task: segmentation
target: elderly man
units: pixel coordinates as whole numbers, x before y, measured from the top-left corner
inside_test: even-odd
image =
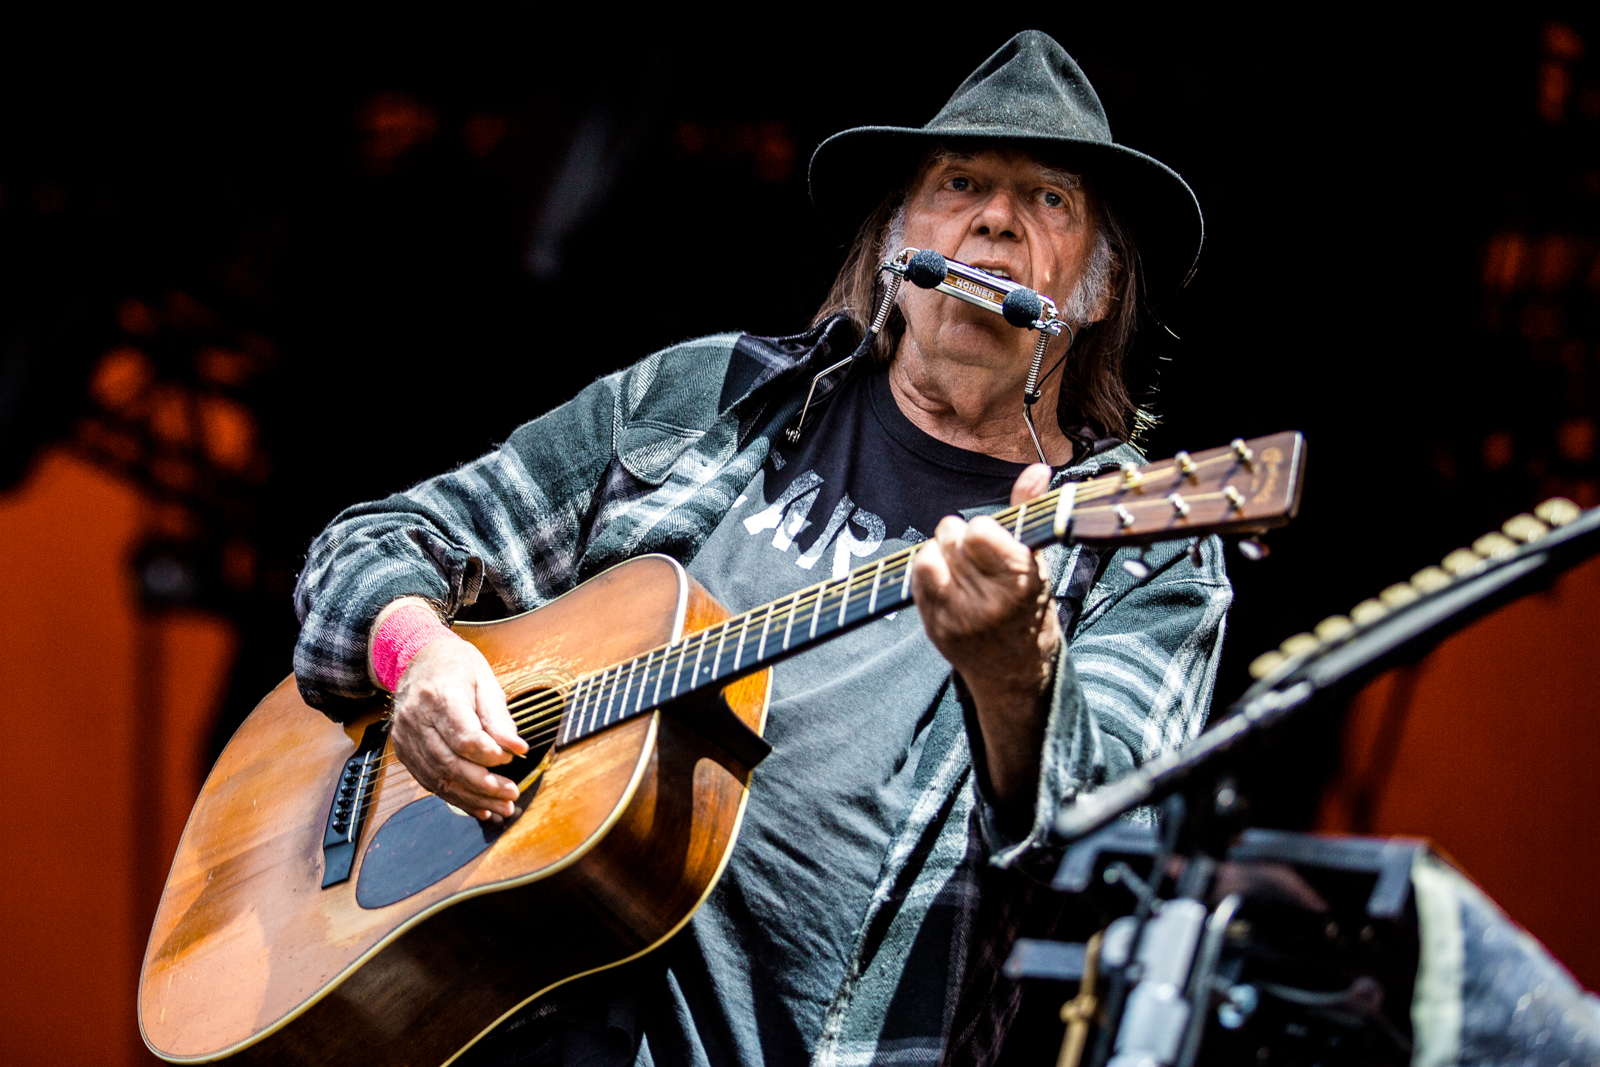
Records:
[[[740,837],[718,887],[679,935],[641,961],[545,999],[471,1053],[476,1062],[803,1063],[937,1058],[950,1043],[973,1040],[950,1029],[970,961],[981,871],[1048,860],[1047,824],[1060,802],[1199,732],[1205,718],[1230,592],[1216,541],[1154,549],[1140,577],[1089,550],[1049,549],[1036,558],[983,512],[1140,457],[1127,443],[1140,419],[1120,375],[1141,292],[1164,293],[1181,280],[1199,250],[1200,216],[1190,189],[1165,166],[1112,142],[1099,101],[1074,61],[1048,36],[1025,32],[984,62],[924,129],[857,128],[824,142],[812,163],[813,196],[824,216],[858,238],[812,330],[781,340],[730,334],[678,345],[597,383],[475,463],[386,500],[346,510],[314,545],[296,597],[304,625],[295,667],[306,700],[342,717],[393,690],[393,746],[420,782],[479,819],[513,815],[517,787],[492,770],[525,749],[483,657],[436,623],[476,601],[510,613],[535,608],[613,563],[647,551],[671,554],[730,609],[743,611],[922,540],[912,580],[917,605],[777,666],[766,733],[775,751],[757,771]],[[1054,299],[1073,329],[1047,349],[1036,440],[1022,411],[1034,337],[988,312],[930,291],[904,292],[868,360],[825,382],[797,440],[789,440],[813,375],[856,344],[876,303],[877,262],[903,245],[929,249],[1025,284]],[[1002,1024],[1013,993],[987,999]]]

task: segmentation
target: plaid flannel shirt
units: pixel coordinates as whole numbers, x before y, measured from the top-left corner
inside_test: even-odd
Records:
[[[832,320],[802,335],[779,339],[728,334],[682,343],[594,383],[566,404],[516,430],[500,448],[450,473],[340,514],[312,545],[294,600],[302,626],[294,670],[304,699],[335,718],[348,719],[380,698],[366,672],[369,625],[382,607],[402,594],[428,597],[452,616],[489,588],[513,613],[536,608],[617,562],[651,551],[691,560],[765,460],[776,436],[796,418],[811,375],[854,341],[844,320]],[[1216,538],[1191,551],[1184,542],[1155,545],[1142,557],[1151,574],[1139,581],[1110,557],[1077,547],[1045,549],[1045,562],[1069,639],[1058,663],[1032,826],[1020,840],[1007,837],[995,824],[960,685],[947,684],[919,765],[910,810],[885,859],[845,978],[827,1014],[813,1064],[934,1063],[950,1048],[952,1061],[986,1063],[997,1051],[1020,994],[997,969],[1038,886],[1024,872],[1045,870],[1054,857],[1048,827],[1060,804],[1199,734],[1206,718],[1231,594]],[[1142,457],[1123,444],[1057,475],[1080,480]]]

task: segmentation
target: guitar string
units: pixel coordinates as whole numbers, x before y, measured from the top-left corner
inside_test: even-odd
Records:
[[[839,604],[838,597],[848,580],[852,606],[870,598],[870,590],[862,592],[863,583],[870,574],[879,580],[893,570],[895,577],[903,579],[905,566],[920,547],[920,543],[891,554],[844,577],[823,582],[801,591],[798,597],[784,598],[735,616],[681,639],[685,652],[698,637],[707,646],[714,637],[733,632],[736,624],[744,623],[743,630],[763,616],[768,622],[777,617],[780,608],[783,615],[798,617],[799,611],[834,596],[834,608]],[[1027,536],[1053,524],[1055,499],[1059,490],[1027,501],[1028,506],[1040,505],[1036,515],[1024,521],[1022,533]],[[1078,499],[1096,499],[1122,487],[1118,485],[1105,486],[1105,478],[1081,485],[1102,489],[1098,492],[1079,492]],[[671,654],[673,642],[641,653],[626,663],[645,663],[648,676],[650,660],[659,652]],[[520,711],[533,709],[529,702],[553,691],[541,690],[535,694],[509,702],[508,707]],[[1014,528],[1019,507],[1013,507],[992,517],[1003,526]],[[602,670],[575,678],[568,684],[575,688],[580,682],[624,665],[612,664]],[[1197,493],[1188,498],[1197,502],[1216,497],[1221,493]],[[1080,509],[1074,513],[1091,513],[1107,510],[1102,507]],[[1143,504],[1156,502],[1155,497],[1133,502]],[[1149,477],[1156,477],[1167,472],[1156,472]]]
[[[865,565],[846,577],[818,583],[784,606],[781,613],[795,619],[801,610],[835,595],[835,607],[847,580],[850,584],[849,603],[852,607],[870,599],[870,593],[857,590],[857,580],[875,572],[880,579],[893,567],[896,578],[903,581],[905,568],[921,545],[917,544],[888,555],[876,563]],[[622,665],[614,664],[571,680],[566,686],[542,690],[508,702],[508,709],[517,709],[513,721],[524,740],[535,740],[524,730],[536,730],[563,715],[571,692],[583,681],[602,675]],[[1052,491],[991,516],[1004,528],[1014,528],[1021,508],[1037,506],[1037,517],[1024,519],[1021,532],[1025,537],[1052,524],[1060,490]],[[697,644],[701,657],[715,636],[724,641],[733,624],[745,619],[744,630],[765,610],[768,625],[777,615],[777,601],[723,621],[682,639],[680,659],[686,661],[690,648]],[[1129,488],[1123,471],[1078,484],[1077,500],[1096,499]],[[1176,465],[1141,475],[1140,485],[1174,474],[1179,485],[1205,467],[1234,459],[1234,453],[1228,452],[1194,462],[1195,470],[1185,475]],[[671,655],[673,642],[635,656],[629,663],[644,663],[646,685],[650,675],[650,660],[659,652],[663,653],[663,665]],[[399,760],[391,750],[383,755],[373,773],[385,771]],[[1186,500],[1202,502],[1224,496],[1226,491],[1192,493]],[[1167,498],[1152,496],[1130,502],[1134,505],[1167,502]],[[1075,515],[1109,510],[1103,506],[1074,510]],[[616,700],[616,680],[609,683],[608,699]],[[598,687],[605,695],[607,682]],[[744,665],[737,664],[731,669],[740,670]]]
[[[830,615],[844,605],[845,581],[850,583],[844,615],[848,618],[851,610],[872,600],[872,589],[865,580],[870,575],[881,590],[883,578],[894,577],[890,585],[903,582],[906,570],[919,545],[903,549],[844,578],[817,584],[796,599],[775,601],[713,625],[686,638],[676,653],[686,663],[691,651],[701,654],[715,642],[723,643],[737,631],[748,642],[751,627],[760,621],[763,634],[774,620],[781,618],[798,619],[803,609],[832,598],[828,608]],[[659,672],[661,665],[653,662],[658,653],[662,653],[662,665],[673,657],[673,645],[669,644],[644,652],[623,664],[615,664],[573,680],[564,688],[545,689],[507,704],[522,714],[513,718],[519,726],[532,726],[543,720],[537,714],[564,703],[580,682],[629,664],[642,665],[644,671],[643,686],[649,686],[653,671]],[[1037,519],[1025,520],[1021,529],[1024,536],[1040,531],[1053,523],[1052,510],[1045,506]],[[617,679],[600,685],[602,697],[614,700],[617,694]],[[1187,499],[1200,502],[1223,495],[1221,493],[1197,493]],[[738,659],[738,651],[732,670],[741,670],[747,665]],[[714,653],[713,669],[722,660]],[[624,683],[625,693],[632,682]]]
[[[513,719],[522,738],[535,746],[560,732],[559,720],[564,713],[573,687],[580,681],[614,669],[617,665],[574,680],[565,687],[551,688],[510,704],[522,713]],[[750,625],[766,611],[764,627],[779,615],[780,600],[744,614],[711,626],[684,640],[680,656],[686,662],[689,650],[697,644],[700,657],[714,638],[723,644],[733,629],[733,624],[745,619],[740,630],[747,633]],[[877,581],[889,573],[892,564],[894,581],[903,581],[905,568],[918,546],[913,546],[859,569],[859,573],[850,575],[850,592],[845,613],[871,599],[871,589],[856,581],[873,572]],[[829,605],[830,615],[839,604],[844,578],[817,584],[806,595],[784,607],[782,614],[797,617],[801,609],[829,596],[834,596],[836,605]],[[661,673],[671,656],[671,645],[661,646],[628,662],[637,663],[643,660],[645,677],[641,681],[641,690],[649,685],[651,669]],[[1041,504],[1037,519],[1024,520],[1021,531],[1024,536],[1034,533],[1053,523],[1053,505],[1048,494],[1027,502]],[[617,696],[616,679],[609,683],[601,683],[600,692],[604,699],[615,700]],[[376,771],[385,771],[398,760],[391,750],[382,757]],[[1224,496],[1223,492],[1193,493],[1188,499],[1200,502]],[[662,664],[652,668],[651,661],[657,652],[663,652]],[[746,665],[736,661],[731,671],[739,670]],[[1003,512],[996,516],[996,522],[1009,517]],[[1134,503],[1152,503],[1157,498],[1148,498]],[[617,722],[625,721],[635,715],[624,714]],[[624,700],[629,695],[626,685],[623,691]],[[650,708],[657,707],[657,702],[652,700]],[[1014,515],[1019,509],[1007,509]],[[603,726],[614,725],[607,720]],[[583,736],[596,731],[590,729]]]
[[[513,720],[518,724],[520,737],[536,747],[553,738],[560,730],[559,720],[565,712],[571,689],[558,687],[550,690],[541,690],[537,699],[526,699],[512,703],[524,713]],[[839,603],[837,595],[843,588],[841,578],[814,586],[815,595],[803,598],[798,605],[793,603],[786,607],[782,614],[797,614],[800,608],[813,603],[817,597],[835,596],[835,606]],[[733,629],[732,624],[746,617],[742,614],[720,625],[716,624],[684,640],[686,650],[697,637],[701,638],[699,644],[709,648],[713,637],[724,642]],[[1043,496],[1028,503],[1043,503],[1038,519],[1024,522],[1022,528],[1023,535],[1034,533],[1053,522],[1053,512]],[[862,567],[860,575],[853,575],[849,603],[853,607],[871,599],[870,589],[858,588],[853,579],[878,570],[878,564]],[[897,565],[893,572],[895,582],[904,578],[904,567],[899,565],[907,562],[899,552],[881,561],[885,566],[875,577],[879,580],[890,572],[887,564],[894,561]],[[650,661],[657,651],[666,651],[663,663],[671,656],[671,645],[661,647],[631,662],[644,659],[645,678],[641,680],[641,689],[649,686],[651,666]],[[373,773],[387,772],[399,759],[391,750],[382,757]],[[616,697],[616,680],[601,684],[601,694],[613,701]],[[1213,492],[1192,494],[1188,499],[1198,502],[1216,498],[1225,494]],[[741,629],[747,632],[749,625],[762,615],[763,608],[758,608],[747,614],[749,618]],[[777,606],[782,601],[762,607],[768,609],[766,625],[778,616]],[[632,714],[625,714],[616,721],[619,723],[635,716],[645,708],[641,707]],[[730,672],[742,669],[746,664],[736,662]],[[911,546],[910,550],[901,550],[906,554],[914,552],[918,546]],[[653,710],[659,704],[653,699],[649,707]],[[596,731],[592,728],[580,736],[585,736]],[[830,615],[834,610],[834,605],[828,605]],[[615,724],[606,721],[601,728]],[[686,661],[688,652],[681,653]],[[847,607],[845,611],[847,616],[851,608]],[[568,685],[575,686],[578,679]],[[624,686],[624,699],[628,689]],[[1003,512],[997,519],[1005,517]]]

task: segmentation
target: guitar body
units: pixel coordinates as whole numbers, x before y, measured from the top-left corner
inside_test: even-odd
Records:
[[[652,711],[552,751],[523,791],[523,813],[499,830],[454,813],[420,788],[386,748],[348,880],[324,888],[324,838],[344,767],[377,715],[340,727],[301,701],[291,677],[270,693],[232,739],[204,785],[179,847],[152,931],[139,984],[139,1022],[149,1048],[170,1062],[203,1062],[226,1058],[248,1063],[440,1065],[449,1062],[519,1007],[564,981],[629,960],[660,944],[687,921],[715,884],[734,845],[749,785],[750,770],[669,715]],[[673,560],[648,555],[611,569],[543,608],[505,621],[454,627],[484,653],[508,694],[553,687],[722,621],[728,613]],[[771,672],[761,670],[721,690],[735,714],[758,733],[763,728]]]

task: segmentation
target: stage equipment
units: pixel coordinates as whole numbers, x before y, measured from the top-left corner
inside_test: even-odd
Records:
[[[1343,699],[1380,672],[1422,655],[1449,634],[1600,552],[1600,508],[1585,512],[1557,497],[1356,607],[1292,638],[1251,664],[1258,681],[1202,737],[1099,790],[1081,795],[1059,815],[1054,833],[1067,848],[1052,885],[1079,901],[1071,914],[1117,916],[1083,943],[1019,941],[1006,965],[1012,977],[1081,982],[1078,995],[1061,1009],[1068,1026],[1058,1067],[1078,1067],[1094,1028],[1089,1067],[1191,1067],[1195,1064],[1402,1064],[1411,1061],[1410,1008],[1418,956],[1417,917],[1410,874],[1427,845],[1415,840],[1340,838],[1246,829],[1250,804],[1234,775],[1295,717]],[[1123,817],[1140,809],[1154,814],[1156,828],[1129,824]]]

